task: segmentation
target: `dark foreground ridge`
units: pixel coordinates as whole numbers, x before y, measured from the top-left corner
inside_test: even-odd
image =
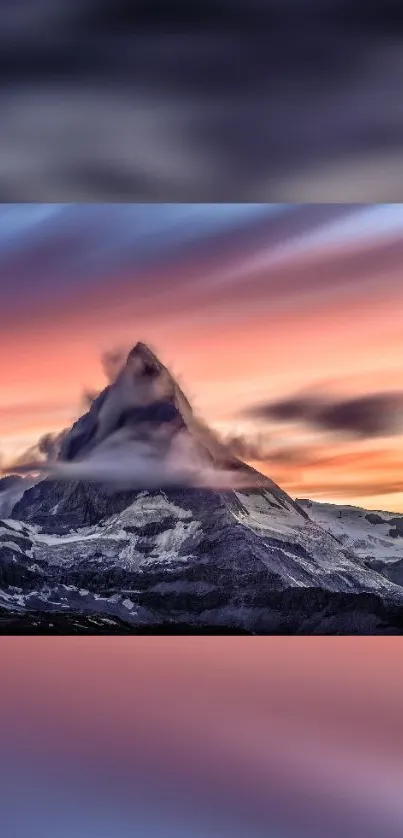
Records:
[[[15,635],[27,634],[54,635],[88,634],[161,636],[166,635],[234,635],[238,636],[249,635],[284,636],[307,635],[313,636],[346,635],[379,635],[390,636],[403,634],[403,606],[393,606],[370,594],[348,594],[326,593],[318,589],[306,589],[302,592],[290,589],[268,595],[265,602],[260,603],[261,625],[257,613],[253,627],[249,628],[225,624],[214,625],[201,623],[197,625],[180,620],[168,619],[164,622],[137,626],[119,619],[97,615],[86,616],[81,613],[46,612],[40,611],[17,615],[0,608],[0,634]]]
[[[160,636],[165,635],[211,635],[215,636],[228,635],[250,635],[252,632],[231,627],[220,627],[208,626],[197,628],[189,624],[169,623],[135,627],[117,619],[107,619],[100,617],[86,617],[79,613],[66,615],[62,613],[47,615],[41,612],[27,614],[21,617],[10,616],[7,612],[3,613],[0,610],[0,635],[104,635]]]

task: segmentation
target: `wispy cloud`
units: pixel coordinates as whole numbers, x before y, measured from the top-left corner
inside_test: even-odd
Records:
[[[93,482],[109,486],[116,490],[163,488],[170,486],[227,490],[258,485],[252,475],[234,470],[214,466],[207,458],[202,456],[195,441],[185,431],[178,433],[172,441],[168,452],[163,457],[158,446],[151,441],[144,441],[134,438],[130,430],[124,428],[111,434],[97,446],[86,454],[70,461],[47,459],[32,459],[20,464],[13,463],[13,471],[17,473],[39,473],[57,480]]]

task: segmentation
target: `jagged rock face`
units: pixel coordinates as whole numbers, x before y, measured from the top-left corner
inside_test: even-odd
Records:
[[[194,417],[190,405],[168,371],[143,344],[136,345],[118,379],[96,398],[90,409],[65,436],[59,457],[72,463],[93,452],[124,428],[132,439],[146,440],[164,459],[178,433],[186,433],[205,461],[243,474],[249,488],[238,487],[236,491],[173,487],[116,491],[97,482],[43,480],[25,493],[8,521],[0,522],[0,626],[10,626],[10,613],[22,621],[34,629],[58,624],[65,631],[69,614],[73,631],[99,630],[168,631],[225,631],[283,633],[355,633],[400,632],[402,625],[403,588],[379,568],[366,566],[362,558],[309,518],[309,513],[272,482],[232,457]]]
[[[64,534],[83,527],[97,524],[112,513],[116,513],[126,508],[137,496],[138,492],[132,491],[112,492],[103,486],[75,481],[67,483],[53,480],[44,480],[25,493],[23,497],[13,508],[11,518],[17,520],[23,520],[40,526],[50,533]]]

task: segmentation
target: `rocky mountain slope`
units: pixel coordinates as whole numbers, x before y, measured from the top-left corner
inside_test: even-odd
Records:
[[[299,505],[270,480],[235,458],[193,414],[190,404],[166,368],[144,344],[136,344],[118,378],[95,399],[87,413],[64,435],[57,461],[46,465],[47,477],[23,493],[8,519],[0,522],[0,631],[22,631],[109,631],[299,633],[400,633],[403,629],[403,590],[400,583],[339,539],[330,528],[321,526],[304,503]]]
[[[298,502],[314,521],[333,535],[343,546],[352,551],[364,561],[366,567],[379,571],[388,578],[403,586],[403,515],[382,511],[371,511],[348,505],[338,505],[315,502],[303,499]]]

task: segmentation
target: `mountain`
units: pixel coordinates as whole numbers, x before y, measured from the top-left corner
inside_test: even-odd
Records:
[[[312,517],[310,508],[291,499],[277,484],[237,459],[193,413],[190,403],[169,371],[145,344],[137,343],[115,381],[94,400],[89,410],[63,436],[57,461],[47,464],[48,476],[23,493],[8,519],[0,523],[0,631],[152,632],[345,633],[403,633],[403,587],[374,565]]]
[[[299,503],[316,523],[329,532],[344,546],[351,550],[362,559],[366,567],[379,571],[393,582],[403,586],[403,515],[381,511],[371,511],[348,505],[338,505],[314,502],[302,498]]]

